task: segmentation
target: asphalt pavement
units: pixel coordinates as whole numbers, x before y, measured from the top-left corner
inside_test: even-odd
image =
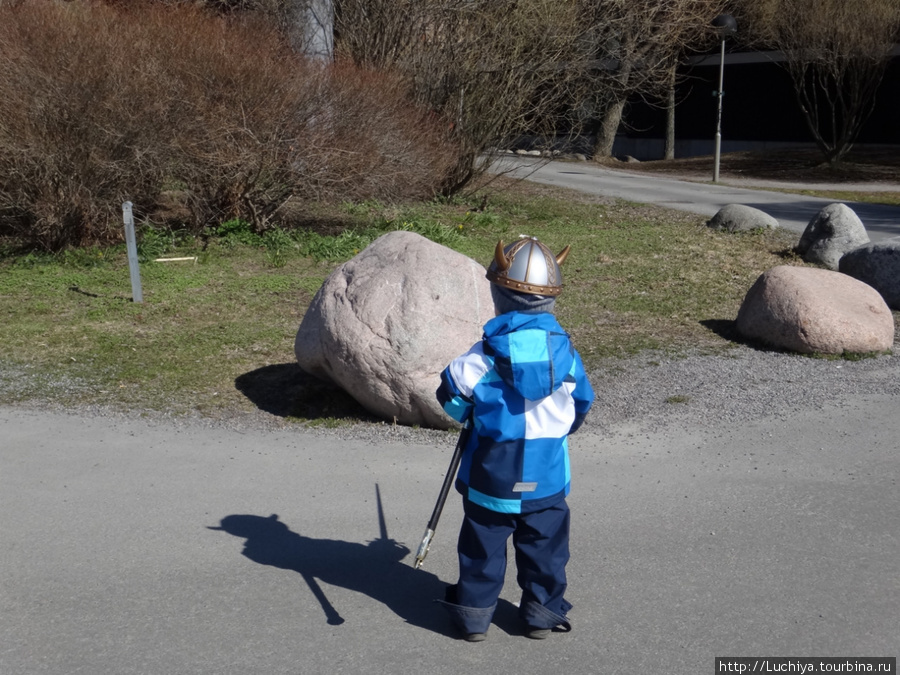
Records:
[[[0,673],[15,675],[422,673],[494,672],[499,673],[712,673],[715,656],[896,656],[900,631],[900,538],[897,531],[900,421],[895,397],[842,399],[840,405],[773,420],[696,429],[672,427],[650,432],[629,428],[573,436],[572,555],[569,570],[574,631],[537,642],[523,637],[515,615],[516,585],[510,573],[488,641],[474,645],[457,639],[442,610],[432,602],[455,577],[455,537],[461,515],[458,497],[452,492],[424,568],[413,570],[412,561],[454,444],[347,438],[307,431],[230,430],[198,424],[68,415],[0,407],[0,505],[3,517],[0,527]]]
[[[788,182],[738,180],[725,178],[716,183],[701,182],[607,168],[590,162],[550,161],[518,156],[505,156],[496,163],[493,170],[536,182],[639,203],[648,203],[711,217],[727,204],[741,204],[759,209],[777,219],[780,226],[793,232],[802,233],[815,214],[835,200],[769,190],[774,187],[800,190],[813,187],[832,190],[849,189],[872,190],[872,185],[822,184],[811,186]],[[900,241],[900,207],[859,202],[845,202],[860,218],[873,242]],[[875,186],[880,188],[900,190],[900,186]]]

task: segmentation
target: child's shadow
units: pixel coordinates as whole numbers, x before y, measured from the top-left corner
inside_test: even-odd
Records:
[[[242,554],[256,563],[294,571],[300,574],[321,606],[329,624],[340,625],[346,620],[329,600],[319,583],[347,588],[369,596],[383,603],[409,623],[441,633],[448,633],[449,626],[434,599],[443,597],[445,584],[434,574],[415,569],[410,565],[401,562],[410,552],[408,548],[392,539],[382,538],[364,544],[328,539],[316,539],[293,532],[273,514],[268,517],[253,515],[229,515],[222,519],[220,527],[210,527],[246,539]]]
[[[246,539],[242,554],[254,562],[296,572],[300,574],[321,606],[328,624],[340,625],[346,620],[328,599],[318,581],[356,591],[381,602],[410,624],[446,635],[455,635],[448,617],[434,600],[443,598],[446,586],[437,576],[401,562],[411,552],[408,548],[387,536],[379,492],[377,493],[381,534],[380,538],[364,544],[328,539],[310,538],[291,531],[275,514],[267,517],[252,515],[229,515],[222,519],[219,527],[208,528]],[[509,602],[501,600],[493,622],[507,633],[522,634],[515,617],[515,609]]]

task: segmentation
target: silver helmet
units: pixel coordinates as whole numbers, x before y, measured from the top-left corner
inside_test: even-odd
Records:
[[[562,278],[560,266],[569,254],[570,247],[566,246],[559,254],[554,256],[548,247],[533,237],[528,237],[523,235],[520,239],[504,248],[502,241],[498,241],[493,259],[486,275],[490,282],[517,292],[548,296],[558,296],[562,290]]]

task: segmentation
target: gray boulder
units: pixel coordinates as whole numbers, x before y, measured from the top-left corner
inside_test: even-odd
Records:
[[[468,349],[482,337],[483,324],[495,316],[486,270],[473,260],[412,232],[393,232],[379,238],[359,254],[336,269],[317,292],[300,325],[295,342],[295,355],[302,370],[344,389],[370,412],[388,421],[447,429],[455,423],[440,408],[435,398],[440,373],[451,360]]]
[[[890,308],[900,310],[900,243],[880,243],[863,246],[846,253],[839,261],[839,271],[857,279],[875,288],[881,295]]]
[[[747,294],[738,313],[736,328],[743,337],[761,342],[776,348],[802,353],[840,354],[844,352],[865,353],[889,351],[892,347],[894,339],[893,315],[878,292],[870,286],[844,274],[823,269],[780,266],[769,270],[759,277]]]
[[[723,230],[730,232],[745,231],[760,229],[777,229],[779,225],[777,220],[759,209],[741,204],[729,204],[720,209],[706,225],[712,229]]]
[[[835,203],[827,206],[812,218],[802,235],[796,251],[807,262],[822,264],[832,270],[838,270],[840,258],[848,252],[866,244],[870,241],[869,237],[862,222],[852,209],[841,203]]]

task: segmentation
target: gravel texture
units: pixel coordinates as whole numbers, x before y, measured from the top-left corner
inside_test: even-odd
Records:
[[[589,374],[597,399],[581,434],[607,434],[618,430],[657,431],[672,427],[695,429],[726,423],[738,424],[765,418],[788,420],[794,412],[838,404],[849,395],[900,395],[900,356],[884,355],[857,360],[817,358],[736,346],[719,355],[646,353],[631,358],[607,360]],[[235,429],[283,428],[293,423],[262,411],[223,414],[216,418],[138,410],[127,413],[94,406],[85,406],[73,411],[80,415],[103,416],[138,415],[159,423],[222,426]],[[399,426],[386,423],[355,423],[332,428],[308,427],[309,432],[379,442],[453,444],[456,433]],[[66,378],[51,381],[43,375],[37,382],[26,369],[0,365],[0,401],[15,401],[18,393],[39,387],[51,392],[76,391],[90,384]],[[29,399],[24,407],[60,410],[60,406]]]
[[[723,355],[711,356],[663,357],[646,354],[626,361],[614,362],[591,375],[597,399],[590,426],[601,431],[625,424],[648,430],[656,430],[672,424],[690,428],[725,422],[737,424],[767,417],[789,419],[792,413],[802,410],[818,409],[827,404],[838,404],[846,395],[900,395],[900,357],[885,355],[858,360],[815,358],[793,354],[759,350],[739,345]]]

